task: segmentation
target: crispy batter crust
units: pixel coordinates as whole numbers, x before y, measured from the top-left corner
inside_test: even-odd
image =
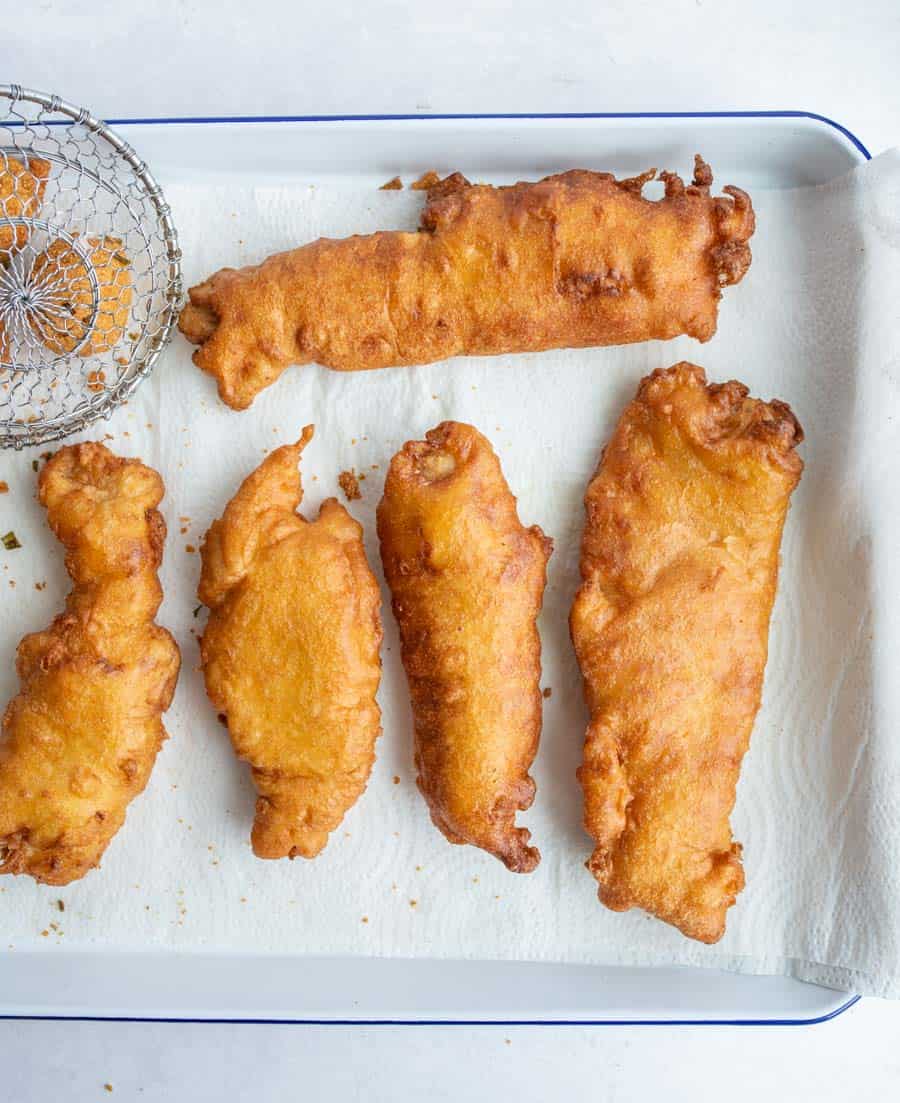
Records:
[[[241,270],[223,269],[192,290],[179,322],[182,333],[197,345],[193,362],[217,379],[221,399],[234,408],[243,409],[290,364],[318,363],[344,371],[426,363],[464,354],[475,355],[616,344],[689,335],[705,342],[714,334],[721,286],[739,281],[749,267],[754,218],[749,196],[730,186],[725,197],[710,197],[711,172],[698,156],[693,184],[686,186],[676,174],[662,173],[666,197],[656,202],[644,198],[640,191],[656,171],[623,182],[606,173],[575,171],[509,187],[472,186],[458,173],[430,186],[419,232],[384,232],[338,240],[322,239]]]
[[[402,653],[412,699],[418,784],[429,805],[433,822],[452,843],[471,843],[493,854],[514,872],[531,872],[540,860],[539,850],[529,845],[530,831],[515,826],[516,811],[530,807],[536,787],[528,772],[537,750],[541,727],[540,642],[536,627],[552,545],[538,527],[524,528],[517,517],[516,503],[489,442],[471,426],[448,421],[426,434],[426,440],[409,442],[392,460],[377,517],[383,563],[401,633]]]
[[[615,911],[637,906],[678,927],[687,936],[710,944],[723,936],[727,911],[744,885],[740,845],[733,842],[729,821],[740,767],[760,703],[781,536],[791,493],[800,478],[802,463],[794,450],[803,432],[786,404],[752,399],[741,383],[707,384],[702,368],[683,363],[646,377],[621,419],[585,495],[587,517],[581,556],[582,584],[571,612],[571,628],[591,715],[579,777],[584,791],[586,829],[597,845],[587,866],[598,881],[600,900]]]
[[[314,523],[296,514],[302,497],[298,460],[313,431],[310,425],[296,444],[276,449],[246,480],[204,538],[199,598],[212,611],[200,647],[207,692],[216,709],[225,714],[236,753],[250,764],[259,795],[251,838],[254,853],[260,858],[315,857],[368,784],[381,715],[375,699],[380,677],[380,591],[365,558],[361,527],[334,498],[324,502]]]
[[[96,865],[124,820],[129,802],[144,789],[165,733],[160,717],[171,702],[180,666],[179,650],[170,634],[153,622],[163,594],[157,577],[165,535],[165,522],[156,508],[165,492],[159,473],[135,460],[120,459],[96,442],[61,448],[42,470],[38,485],[39,500],[47,508],[49,525],[67,549],[66,566],[74,585],[62,612],[46,630],[26,636],[18,647],[17,668],[22,688],[6,709],[0,746],[0,873],[25,873],[44,883],[62,885],[79,878]]]

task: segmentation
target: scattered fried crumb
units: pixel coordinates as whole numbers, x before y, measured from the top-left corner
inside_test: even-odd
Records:
[[[427,190],[433,187],[440,182],[440,177],[438,173],[432,169],[423,174],[413,183],[410,186],[412,190]]]
[[[403,186],[401,178],[399,176],[395,176],[380,186],[380,190],[401,190]]]
[[[111,1093],[113,1092],[113,1088],[112,1084],[107,1082],[103,1086],[105,1091]]]
[[[414,908],[417,906],[417,902],[419,902],[415,899],[410,899],[409,902],[410,906]]]
[[[63,912],[65,911],[65,902],[61,899],[57,899],[56,904],[58,911]]]
[[[49,935],[49,929],[45,929],[40,932],[42,938],[43,937],[48,937]]]
[[[9,492],[9,487],[7,482],[3,480],[0,480],[0,494],[4,494]]]
[[[129,362],[127,358],[121,355],[114,357],[114,361],[118,364],[123,367],[128,366]]]
[[[480,881],[479,880],[478,876],[473,876],[472,879],[473,883],[477,883]]]
[[[43,581],[34,583],[35,590],[40,591],[44,590],[47,585],[46,581]]]
[[[192,544],[186,544],[185,549],[187,553],[192,554],[196,552],[196,547]]]
[[[350,469],[341,472],[338,477],[339,484],[344,493],[345,497],[349,501],[357,500],[361,498],[361,493],[359,487],[359,481],[354,469]]]
[[[247,898],[245,897],[241,897],[240,900],[241,903],[245,903],[247,902]]]
[[[545,699],[551,698],[552,694],[552,687],[547,687],[543,689],[542,694]]]
[[[361,918],[361,922],[365,924],[368,924],[369,920],[368,916],[362,916]]]
[[[505,1039],[504,1040],[506,1045],[510,1045],[511,1043],[511,1039],[507,1038]]]
[[[401,779],[399,775],[394,775],[393,778],[393,784],[396,785],[400,784]]]

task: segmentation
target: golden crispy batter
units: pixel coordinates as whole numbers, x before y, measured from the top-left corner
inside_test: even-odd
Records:
[[[244,408],[289,365],[316,362],[343,371],[426,363],[462,354],[476,355],[617,344],[688,334],[704,342],[714,334],[721,286],[739,281],[749,267],[754,218],[749,196],[735,188],[726,188],[729,198],[709,196],[712,174],[698,156],[693,183],[687,187],[675,174],[663,173],[666,197],[654,203],[640,193],[655,171],[621,182],[609,174],[575,171],[509,187],[471,186],[459,173],[430,186],[419,232],[385,232],[339,240],[322,239],[243,270],[223,269],[192,290],[179,322],[180,330],[197,345],[193,362],[217,379],[221,399],[235,409]]]
[[[0,216],[10,219],[20,217],[33,218],[38,215],[50,172],[50,162],[39,157],[22,155],[17,157],[0,154]],[[27,225],[0,225],[0,250],[6,251],[24,246],[28,239],[29,231]],[[0,256],[0,263],[7,258]]]
[[[84,340],[93,311],[94,294],[88,264],[92,267],[98,286],[98,304],[89,338],[78,351],[83,356],[101,355],[120,342],[127,325],[133,292],[130,259],[123,250],[121,240],[110,236],[87,238],[88,258],[84,260],[74,247],[62,239],[56,239],[35,258],[31,279],[52,297],[52,310],[38,316],[33,324],[38,337],[48,349],[59,355],[70,353]]]
[[[236,753],[250,764],[259,795],[251,839],[254,852],[259,858],[315,857],[368,784],[381,715],[375,699],[380,677],[380,590],[365,559],[361,527],[334,498],[323,503],[316,521],[308,522],[296,512],[302,497],[298,460],[313,431],[310,425],[296,444],[276,449],[245,481],[204,538],[199,599],[212,610],[200,647],[207,692],[216,709],[224,713]]]
[[[392,461],[377,516],[384,567],[401,633],[402,653],[412,699],[418,784],[429,805],[433,822],[452,843],[469,843],[489,851],[514,872],[531,872],[540,860],[539,850],[528,845],[530,831],[515,826],[516,811],[530,807],[536,788],[528,772],[537,750],[541,727],[540,642],[536,627],[552,545],[538,527],[524,528],[517,517],[516,503],[489,442],[471,426],[447,421],[428,433],[425,441],[408,442]]]
[[[118,458],[97,442],[61,448],[42,470],[38,485],[39,500],[47,508],[49,525],[67,549],[66,566],[74,585],[62,612],[46,630],[26,636],[19,645],[16,665],[22,688],[6,709],[0,746],[0,873],[26,873],[47,884],[67,884],[95,867],[124,820],[128,804],[145,786],[166,733],[160,719],[172,699],[180,663],[179,650],[170,634],[153,622],[163,594],[157,577],[165,536],[165,522],[156,508],[165,492],[159,473],[137,461]]]
[[[699,941],[715,942],[724,934],[726,913],[744,884],[740,845],[733,842],[729,822],[740,766],[760,702],[783,523],[803,465],[793,448],[803,439],[800,427],[786,404],[751,399],[742,383],[707,385],[702,368],[683,363],[648,376],[623,414],[588,489],[581,566],[583,581],[571,612],[571,628],[591,715],[579,776],[585,797],[585,827],[597,844],[588,866],[599,883],[599,898],[614,911],[639,906]]]

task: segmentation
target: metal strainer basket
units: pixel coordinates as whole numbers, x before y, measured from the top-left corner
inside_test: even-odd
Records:
[[[128,144],[88,112],[55,97],[14,85],[0,85],[0,446],[19,448],[57,440],[111,414],[148,374],[171,333],[181,298],[180,252],[168,205],[155,179]]]

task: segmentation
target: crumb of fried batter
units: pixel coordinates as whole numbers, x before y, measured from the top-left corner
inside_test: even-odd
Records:
[[[403,186],[401,178],[399,176],[395,176],[380,186],[379,190],[401,190]]]
[[[354,469],[343,470],[338,477],[338,482],[345,496],[348,501],[358,500],[362,497],[359,485],[359,479]]]
[[[434,170],[429,170],[421,175],[415,182],[410,185],[411,190],[428,190],[440,182],[440,175]]]

